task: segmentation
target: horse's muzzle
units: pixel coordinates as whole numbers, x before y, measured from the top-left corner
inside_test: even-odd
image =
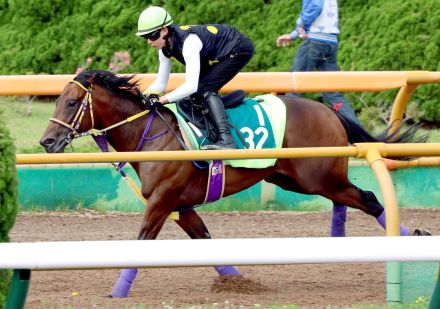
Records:
[[[64,149],[68,142],[66,138],[62,139],[57,139],[49,137],[45,138],[44,136],[40,141],[40,145],[42,145],[47,153],[60,153],[64,152]]]

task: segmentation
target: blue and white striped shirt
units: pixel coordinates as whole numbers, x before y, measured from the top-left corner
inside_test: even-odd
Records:
[[[338,5],[337,0],[302,0],[302,9],[299,17],[296,22],[297,26],[303,27],[307,34],[307,39],[312,40],[334,44],[338,43],[339,26],[338,25]],[[290,33],[290,34],[293,39],[299,38],[299,34],[296,29]]]

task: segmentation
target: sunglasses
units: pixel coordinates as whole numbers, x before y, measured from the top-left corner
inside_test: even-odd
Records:
[[[151,33],[146,34],[142,36],[143,38],[147,40],[154,41],[158,40],[161,34],[161,31],[162,29],[163,28],[159,29]]]

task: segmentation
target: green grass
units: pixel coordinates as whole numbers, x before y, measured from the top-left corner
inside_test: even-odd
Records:
[[[44,153],[43,147],[39,145],[39,141],[43,134],[55,109],[55,105],[54,100],[40,101],[29,101],[29,97],[0,97],[0,116],[5,120],[6,124],[10,131],[15,144],[17,153]],[[91,137],[84,137],[73,142],[74,152],[86,152],[99,151]],[[65,152],[72,152],[72,147],[67,147]]]
[[[324,307],[321,309],[426,309],[427,304],[407,304],[409,305],[393,306],[388,306],[366,305],[359,305],[347,307],[348,306],[329,306]],[[174,308],[189,309],[221,309],[219,308],[228,309],[235,309],[244,308],[246,307],[223,304],[201,305],[193,305],[173,307],[172,305],[168,306],[165,303],[163,308],[174,309]],[[245,308],[262,309],[303,309],[299,306],[295,305],[281,305],[283,306],[275,305],[262,306],[260,305],[256,304],[252,307],[247,307]],[[132,307],[138,309],[149,307],[140,307]]]
[[[434,143],[440,143],[440,129],[436,130],[432,130],[429,132],[430,136],[429,138],[429,142]]]
[[[303,309],[299,306],[295,305],[272,305],[264,306],[257,304],[253,306],[246,306],[232,305],[226,302],[224,303],[215,303],[208,305],[207,304],[201,305],[176,305],[172,303],[168,303],[164,302],[161,308],[166,309],[240,309],[244,308],[253,309]],[[428,304],[415,304],[395,305],[391,306],[367,305],[359,305],[347,307],[348,306],[330,306],[322,307],[322,309],[426,309]],[[142,304],[138,304],[138,305],[130,307],[123,307],[129,309],[152,309],[152,306]],[[67,306],[66,309],[77,309],[76,307],[72,306]]]
[[[49,118],[51,117],[55,107],[54,99],[43,101],[29,101],[29,97],[0,97],[0,111],[4,111],[0,115],[5,120],[6,124],[10,130],[13,139],[15,143],[17,153],[43,153],[44,149],[39,145],[39,141],[45,130],[49,122]],[[65,152],[99,152],[100,150],[95,144],[92,138],[88,137],[83,137],[74,141],[72,147],[67,147]],[[430,136],[429,142],[440,142],[440,130],[429,130]],[[427,131],[421,130],[422,133]]]
[[[257,304],[253,306],[248,306],[232,305],[227,303],[215,303],[208,305],[207,304],[201,305],[176,305],[172,303],[168,303],[164,302],[160,308],[167,309],[242,309],[246,308],[251,309],[303,309],[299,306],[295,305],[272,305],[264,306]],[[374,305],[357,305],[348,307],[346,306],[330,306],[322,307],[322,309],[426,309],[428,304],[405,304],[403,305],[384,306]],[[141,304],[130,307],[123,307],[129,309],[150,309],[154,308],[153,306]],[[65,309],[77,309],[77,307],[72,306],[68,305]]]

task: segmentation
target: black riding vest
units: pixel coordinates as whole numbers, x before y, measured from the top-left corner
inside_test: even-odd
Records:
[[[202,68],[216,63],[224,59],[230,55],[239,44],[241,38],[245,38],[236,28],[225,25],[215,24],[211,24],[207,25],[194,25],[189,26],[173,25],[169,26],[172,34],[170,44],[167,44],[162,50],[164,55],[169,58],[173,57],[184,65],[185,63],[182,53],[183,44],[188,35],[192,33],[196,34],[199,37],[203,44],[203,48],[200,52],[201,66]]]

